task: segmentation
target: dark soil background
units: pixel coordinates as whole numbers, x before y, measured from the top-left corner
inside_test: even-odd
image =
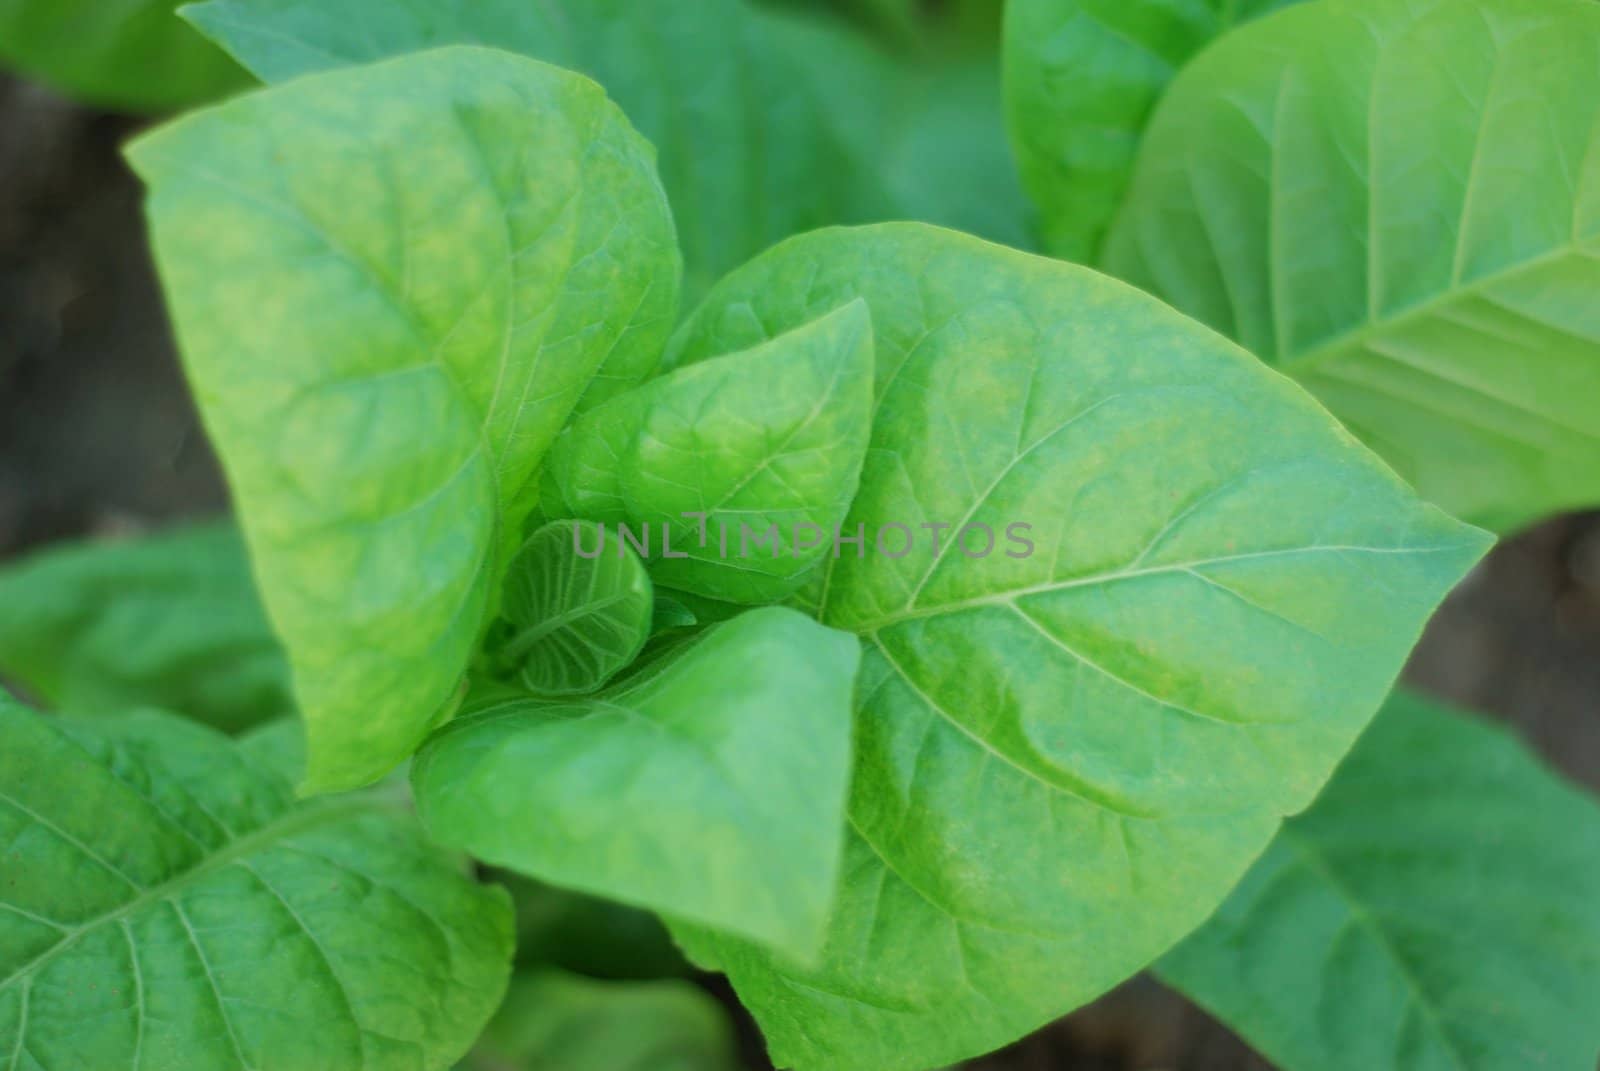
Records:
[[[137,184],[120,159],[119,146],[139,128],[136,121],[75,107],[47,91],[0,75],[0,560],[53,540],[158,526],[172,518],[213,513],[226,507],[226,494],[178,369],[143,233]],[[1504,543],[1453,597],[1434,621],[1407,674],[1413,683],[1440,696],[1513,722],[1556,767],[1600,789],[1600,512],[1555,519]],[[1256,1071],[1270,1067],[1204,1013],[1150,980],[1141,979],[1003,1052],[967,1065],[973,1071]],[[751,1068],[766,1068],[752,1030],[747,1030]]]

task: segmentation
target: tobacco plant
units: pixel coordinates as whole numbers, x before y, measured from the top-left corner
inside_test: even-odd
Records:
[[[1004,43],[1009,123],[1049,259],[937,224],[1026,245],[1028,211],[986,145],[1003,127],[967,53],[886,51],[833,25],[732,3],[211,0],[184,13],[265,85],[158,127],[129,146],[186,372],[233,492],[236,518],[123,546],[58,549],[0,574],[0,664],[49,715],[0,699],[0,1056],[14,1069],[186,1068],[732,1067],[720,1011],[684,982],[581,979],[528,931],[560,889],[655,913],[694,966],[726,974],[781,1067],[828,1071],[931,1069],[1003,1046],[1151,966],[1290,1070],[1592,1068],[1600,1019],[1600,813],[1503,733],[1392,687],[1427,618],[1492,541],[1445,510],[1500,529],[1600,498],[1600,9],[1587,0],[1313,0],[1305,5],[1011,0]],[[595,903],[594,943],[655,924]],[[913,5],[860,5],[914,27]]]

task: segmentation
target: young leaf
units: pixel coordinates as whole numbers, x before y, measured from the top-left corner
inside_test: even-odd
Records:
[[[546,448],[579,402],[595,403],[648,375],[674,312],[678,273],[669,213],[651,166],[651,151],[592,82],[500,51],[454,48],[298,80],[187,118],[139,141],[129,153],[151,188],[149,211],[158,259],[190,379],[230,480],[268,609],[288,651],[310,742],[309,790],[338,789],[372,781],[404,758],[450,711],[533,498],[532,477]]]
[[[910,554],[848,553],[832,563],[819,601],[821,621],[864,637],[844,877],[820,963],[811,968],[733,940],[690,935],[696,959],[721,963],[764,1027],[779,1065],[835,1071],[929,1068],[996,1047],[1093,997],[1148,962],[1203,920],[1271,838],[1280,816],[1304,808],[1383,698],[1429,611],[1484,550],[1488,538],[1422,503],[1299,389],[1230,343],[1134,289],[1079,267],[1026,255],[932,228],[905,224],[809,235],[784,244],[722,282],[675,338],[668,360],[689,361],[761,341],[860,296],[869,304],[878,342],[876,420],[861,485],[846,527],[903,525],[918,536]]]
[[[429,741],[417,758],[412,777],[420,813],[432,834],[487,861],[552,882],[745,935],[803,957],[814,953],[836,885],[849,758],[850,696],[859,654],[856,638],[824,628],[792,610],[765,607],[716,626],[601,696],[563,701],[530,699],[494,702],[459,718]]]
[[[595,981],[559,971],[543,970],[514,977],[505,1004],[490,1025],[482,1042],[460,1071],[731,1071],[737,1068],[732,1025],[716,1000],[690,983],[674,981],[624,983]]]
[[[56,709],[77,714],[103,714],[141,707],[167,708],[232,732],[293,711],[287,665],[259,603],[242,541],[231,522],[210,522],[129,541],[87,543],[49,550],[0,571],[0,672],[24,686],[34,697]]]
[[[651,629],[652,633],[658,633],[695,626],[699,621],[697,614],[690,606],[676,597],[658,594],[654,600]]]
[[[1105,265],[1232,337],[1300,381],[1431,500],[1471,520],[1510,529],[1546,513],[1600,501],[1600,250],[1600,6],[1588,0],[1463,0],[1449,4],[1330,0],[1291,9],[1232,34],[1181,72],[1150,124],[1128,200],[1106,244]]]
[[[1025,185],[1040,210],[1043,246],[1065,259],[1092,263],[1127,190],[1144,129],[1152,110],[1178,71],[1204,47],[1239,24],[1301,0],[1007,0],[1004,51],[1006,109],[1011,138]]]
[[[0,63],[37,78],[73,96],[102,106],[150,111],[169,110],[202,103],[249,84],[247,76],[226,55],[173,13],[180,0],[0,0]]]
[[[711,598],[746,604],[778,602],[794,592],[832,551],[834,535],[855,494],[871,427],[873,356],[871,320],[859,300],[759,346],[659,378],[587,414],[566,429],[553,446],[542,474],[542,509],[548,516],[574,516],[644,532],[654,578],[663,584]]]
[[[711,599],[681,590],[657,587],[657,607],[660,608],[664,599],[669,599],[679,605],[688,619],[677,615],[678,627],[695,626],[704,626],[728,620],[745,612],[746,606]]]
[[[1493,1071],[1539,1067],[1557,1071],[1590,1071],[1600,1048],[1600,804],[1556,778],[1507,732],[1401,693],[1392,700],[1310,811],[1290,821],[1211,921],[1160,962],[1159,975],[1217,1014],[1286,1071],[1410,1071],[1417,1068]]]
[[[505,893],[472,883],[451,858],[427,843],[392,794],[378,791],[303,804],[293,799],[294,726],[285,722],[238,745],[196,724],[149,713],[97,720],[45,718],[0,698],[0,862],[0,1048],[18,1068],[249,1067],[265,1071],[379,1071],[446,1067],[467,1048],[504,993],[512,948],[511,914]]]
[[[502,611],[512,628],[494,655],[534,693],[548,697],[593,691],[634,660],[650,635],[653,613],[651,581],[641,560],[611,531],[587,522],[557,521],[543,527],[531,536],[509,566]]]
[[[437,0],[214,0],[187,8],[184,14],[268,83],[313,71],[454,43],[490,45],[583,71],[598,80],[660,152],[662,180],[671,198],[688,268],[687,293],[698,297],[716,278],[781,239],[826,224],[888,218],[928,218],[1018,244],[1026,239],[1026,204],[1006,150],[996,70],[975,78],[965,65],[893,62],[856,35],[823,21],[767,11],[743,0],[662,3],[657,0],[488,0],[440,5]]]

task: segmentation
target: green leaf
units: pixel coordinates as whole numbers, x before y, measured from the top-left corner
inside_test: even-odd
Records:
[[[183,6],[180,15],[237,58],[247,70],[270,85],[308,74],[461,43],[501,48],[564,66],[574,65],[581,40],[603,24],[576,11],[584,25],[576,26],[556,2],[527,3],[523,0],[476,0],[469,4],[431,0],[360,0],[335,7],[306,0],[205,0]],[[600,0],[614,9],[619,0]]]
[[[910,42],[918,40],[923,29],[923,5],[921,0],[778,0],[796,11],[813,10],[821,6],[829,7],[849,16],[899,42]]]
[[[0,62],[80,99],[103,106],[148,111],[165,111],[199,104],[248,85],[248,77],[224,53],[173,14],[179,0],[0,0]]]
[[[766,607],[716,626],[601,696],[560,702],[532,699],[494,702],[458,719],[426,744],[412,770],[419,810],[432,835],[489,862],[545,880],[742,934],[804,956],[813,953],[835,889],[849,760],[850,691],[860,654],[855,638],[826,629],[792,610]]]
[[[141,706],[178,711],[228,731],[241,729],[292,712],[287,664],[262,610],[239,533],[230,522],[210,522],[128,541],[90,542],[51,549],[0,570],[0,670],[50,707],[76,714],[105,714]]]
[[[301,79],[184,119],[138,142],[129,154],[151,187],[149,210],[158,260],[190,380],[230,481],[266,604],[290,657],[310,740],[309,790],[339,789],[375,780],[404,758],[452,708],[468,658],[492,614],[505,564],[518,545],[543,452],[579,403],[594,404],[649,375],[674,312],[678,273],[670,217],[645,144],[592,82],[533,61],[490,50],[454,48]]]
[[[616,533],[587,522],[557,521],[538,529],[522,547],[508,569],[502,612],[511,626],[495,655],[534,693],[551,697],[594,691],[635,659],[650,634],[653,615],[652,585],[643,563]]]
[[[1208,44],[1237,25],[1301,0],[1010,0],[1006,5],[1004,44],[1006,110],[1011,137],[1026,188],[1040,209],[1043,244],[1055,256],[1092,263],[1127,191],[1149,115],[1177,73]]]
[[[502,0],[442,6],[434,0],[379,0],[330,6],[320,0],[215,0],[187,9],[186,15],[266,81],[275,82],[309,71],[457,42],[487,44],[583,71],[598,79],[660,153],[661,174],[671,199],[690,274],[687,290],[697,295],[719,275],[781,238],[840,218],[857,218],[867,164],[840,126],[850,119],[829,113],[810,57],[831,49],[832,71],[849,82],[878,58],[849,37],[752,10],[736,0],[699,0],[691,4],[662,4],[649,0],[564,0],[554,3]]]
[[[0,1048],[17,1068],[248,1067],[264,1071],[406,1071],[444,1067],[465,1051],[504,993],[512,949],[510,904],[503,891],[474,884],[450,857],[428,844],[392,793],[379,791],[299,804],[293,798],[294,727],[287,723],[238,745],[203,726],[148,712],[98,720],[46,718],[0,698],[0,843],[4,863],[0,894]]]
[[[652,633],[658,633],[695,626],[699,621],[698,615],[691,607],[676,597],[658,594],[654,601],[651,627]]]
[[[833,563],[819,600],[821,621],[864,637],[844,877],[820,964],[811,968],[730,939],[689,934],[695,958],[722,964],[766,1031],[778,1065],[834,1071],[928,1068],[996,1047],[1083,1003],[1146,964],[1205,918],[1269,841],[1282,815],[1304,808],[1382,700],[1430,610],[1484,550],[1488,539],[1420,501],[1298,388],[1225,340],[1133,289],[1096,273],[924,226],[904,224],[815,234],[782,245],[721,283],[675,338],[668,361],[687,361],[757,343],[858,297],[868,301],[878,342],[876,420],[860,489],[846,526],[908,525],[919,538],[909,555],[847,553]],[[985,557],[981,533],[934,547],[926,524],[989,525],[998,542]],[[1003,532],[1028,523],[1032,554]]]
[[[664,4],[654,0],[492,0],[445,4],[432,0],[369,0],[332,4],[318,0],[214,0],[187,8],[184,14],[266,81],[455,42],[491,45],[583,71],[598,80],[660,152],[662,180],[671,198],[688,268],[687,293],[697,297],[715,279],[778,240],[822,225],[915,215],[1021,243],[1025,202],[1006,151],[996,70],[986,70],[986,82],[963,65],[891,60],[855,34],[823,20],[761,10],[739,0]]]
[[[1331,0],[1292,9],[1239,30],[1191,64],[1173,83],[1146,136],[1129,199],[1105,248],[1108,268],[1231,336],[1301,382],[1430,500],[1467,518],[1507,530],[1554,511],[1600,502],[1600,282],[1600,8],[1590,0],[1462,0],[1449,4]]]
[[[667,375],[582,416],[553,445],[542,476],[542,509],[547,516],[573,516],[642,531],[656,581],[710,598],[747,604],[776,603],[796,591],[832,552],[834,535],[856,492],[871,426],[873,367],[872,325],[864,303],[854,302],[769,342]]]
[[[708,994],[689,983],[676,981],[632,983],[600,982],[557,971],[539,971],[515,976],[505,1003],[472,1058],[462,1065],[462,1071],[733,1071],[737,1067],[732,1026],[721,1006]]]
[[[920,220],[968,232],[1016,248],[1034,248],[1036,227],[1006,135],[999,63],[992,48],[970,56],[957,54],[941,61],[919,60],[902,70],[884,91],[893,101],[863,152],[875,161],[890,202],[861,223],[881,219]]]
[[[1453,1071],[1591,1071],[1600,1045],[1600,804],[1556,778],[1508,732],[1403,693],[1392,700],[1310,811],[1290,821],[1212,920],[1160,963],[1159,975],[1214,1012],[1286,1071],[1412,1071],[1438,1068]]]

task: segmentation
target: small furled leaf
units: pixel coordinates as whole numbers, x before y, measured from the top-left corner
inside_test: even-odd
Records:
[[[675,308],[678,266],[669,213],[646,146],[593,82],[524,58],[484,49],[453,48],[301,79],[192,116],[139,141],[129,153],[151,188],[148,214],[186,368],[230,481],[267,608],[288,651],[309,736],[308,790],[340,789],[375,780],[405,758],[453,708],[470,655],[486,625],[536,492],[533,476],[548,445],[574,410],[625,389],[652,371]]]
[[[1600,502],[1600,148],[1600,5],[1588,0],[1328,0],[1289,9],[1230,34],[1179,74],[1150,124],[1127,202],[1105,247],[1106,267],[1230,336],[1301,382],[1429,499],[1468,519],[1508,530],[1550,512]]]
[[[1007,0],[1004,44],[1006,109],[1012,141],[1026,188],[1039,208],[1043,245],[1053,255],[1091,264],[1126,194],[1149,116],[1174,76],[1204,47],[1239,24],[1302,0]]]
[[[542,477],[542,509],[546,515],[578,517],[640,532],[657,582],[710,598],[745,604],[776,603],[796,591],[833,551],[835,534],[855,494],[871,427],[873,356],[871,320],[859,300],[763,344],[663,376],[588,413],[564,430],[551,449]]]
[[[919,1071],[997,1047],[1090,999],[1151,961],[1205,918],[1270,840],[1282,816],[1305,807],[1384,698],[1430,611],[1487,546],[1488,538],[1423,503],[1300,389],[1224,339],[1130,287],[1092,272],[925,226],[902,224],[816,234],[789,241],[721,282],[675,338],[667,361],[678,364],[761,342],[858,297],[869,304],[876,338],[877,411],[866,466],[846,526],[866,525],[869,549],[831,561],[817,599],[821,621],[864,637],[844,874],[819,964],[807,966],[732,939],[688,933],[696,961],[720,963],[764,1027],[778,1064],[808,1071]]]
[[[545,970],[516,975],[512,982],[504,1006],[491,1023],[484,1038],[462,1071],[731,1071],[737,1068],[732,1024],[716,999],[688,982],[673,981],[621,983],[597,981],[558,971]]]
[[[173,13],[180,0],[0,0],[0,64],[19,70],[81,100],[108,107],[159,112],[199,104],[248,85],[250,79],[229,57]]]
[[[701,596],[685,591],[657,587],[657,606],[661,605],[663,598],[670,599],[679,604],[693,620],[683,623],[704,626],[728,620],[744,612],[746,607]]]
[[[550,697],[594,691],[635,659],[650,634],[653,616],[652,585],[642,560],[611,530],[583,521],[556,521],[541,528],[530,537],[508,567],[502,613],[511,626],[495,655],[533,693]]]
[[[414,763],[412,779],[420,812],[432,835],[488,861],[544,880],[752,937],[802,957],[814,954],[837,881],[850,748],[850,699],[859,653],[856,638],[823,627],[793,610],[759,609],[709,629],[599,696],[561,701],[530,699],[493,702],[461,716],[427,743]]]
[[[683,628],[693,627],[700,621],[692,607],[675,597],[658,594],[654,601],[652,620],[652,632],[657,633]]]
[[[735,0],[664,3],[657,0],[484,0],[443,4],[435,0],[214,0],[187,8],[185,14],[266,82],[452,43],[490,45],[582,71],[599,81],[660,153],[660,171],[673,206],[688,269],[687,293],[697,297],[718,277],[777,241],[820,226],[889,218],[925,218],[1014,243],[1026,241],[1026,203],[1006,148],[997,70],[969,63],[896,62],[844,27]]]
[[[1159,975],[1222,1018],[1285,1071],[1412,1071],[1437,1068],[1452,1071],[1593,1071],[1600,1039],[1600,804],[1555,777],[1509,733],[1412,696],[1397,694],[1310,810],[1289,822],[1212,920],[1160,962]]]
[[[294,801],[298,730],[286,722],[236,743],[206,728],[164,715],[137,713],[114,719],[65,719],[36,715],[0,697],[0,1051],[20,1068],[251,1068],[261,1071],[427,1071],[449,1067],[488,1019],[505,989],[512,949],[512,915],[504,891],[475,884],[449,855],[428,844],[393,793],[381,790],[312,802]]]
[[[109,714],[144,706],[172,710],[232,732],[293,711],[287,664],[261,608],[242,541],[231,522],[211,522],[126,541],[94,542],[48,550],[0,570],[0,671],[52,708],[75,714]]]

